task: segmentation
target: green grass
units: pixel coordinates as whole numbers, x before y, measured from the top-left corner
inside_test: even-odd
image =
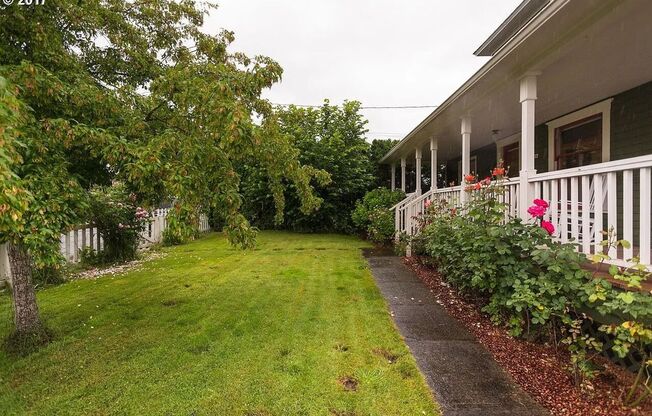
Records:
[[[393,325],[384,302],[359,251],[367,244],[353,237],[265,232],[260,235],[257,250],[245,252],[231,248],[222,236],[214,234],[190,244],[169,249],[166,257],[147,263],[142,269],[93,281],[75,281],[38,292],[41,313],[57,339],[39,352],[20,359],[0,352],[0,414],[20,414],[257,415],[430,415],[439,413],[411,355]],[[0,296],[0,337],[6,337],[11,329],[11,306],[9,296]],[[347,391],[339,380],[348,376],[358,381],[357,391]]]

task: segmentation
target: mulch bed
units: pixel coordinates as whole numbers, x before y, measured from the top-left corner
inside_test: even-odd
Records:
[[[557,351],[554,346],[535,343],[511,337],[506,330],[493,324],[487,315],[481,312],[481,301],[463,295],[447,284],[435,270],[421,262],[418,257],[404,258],[405,264],[409,266],[428,287],[437,300],[448,312],[462,323],[492,355],[505,371],[510,374],[520,387],[554,415],[575,416],[611,416],[652,415],[652,400],[648,400],[641,406],[635,409],[625,408],[621,405],[621,398],[633,379],[632,374],[600,357],[598,361],[605,369],[601,374],[589,383],[582,387],[575,386],[572,376],[567,369],[569,361],[568,353],[561,348]]]

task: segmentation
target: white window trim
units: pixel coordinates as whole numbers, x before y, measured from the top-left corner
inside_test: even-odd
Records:
[[[560,127],[594,115],[601,114],[602,120],[602,162],[606,162],[610,161],[610,130],[611,122],[610,118],[611,112],[611,104],[614,98],[610,98],[589,106],[546,123],[548,127],[548,171],[556,170],[555,165],[555,130]]]
[[[504,147],[519,142],[520,144],[521,134],[520,132],[507,137],[500,139],[496,141],[496,149],[497,151],[496,156],[496,160],[499,161],[501,160]],[[520,160],[520,154],[519,157]]]

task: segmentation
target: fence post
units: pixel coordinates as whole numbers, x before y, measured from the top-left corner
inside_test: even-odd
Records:
[[[8,255],[7,250],[7,244],[0,244],[0,284],[3,282],[7,282],[7,284],[11,285],[11,273]]]

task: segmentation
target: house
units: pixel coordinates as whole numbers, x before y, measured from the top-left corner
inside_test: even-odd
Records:
[[[556,238],[564,242],[575,241],[580,252],[589,254],[601,250],[602,232],[613,226],[619,237],[634,243],[632,247],[610,252],[616,264],[636,255],[646,264],[651,264],[652,78],[652,1],[641,0],[525,0],[475,52],[476,56],[490,56],[488,62],[386,154],[380,162],[391,166],[393,187],[399,187],[408,192],[406,199],[396,206],[396,227],[399,232],[415,233],[414,217],[422,212],[426,201],[441,197],[454,204],[463,202],[469,196],[460,187],[463,174],[474,173],[484,179],[500,159],[509,167],[510,180],[505,186],[510,213],[529,219],[526,210],[534,198],[543,198],[551,202],[548,218],[556,227]]]

